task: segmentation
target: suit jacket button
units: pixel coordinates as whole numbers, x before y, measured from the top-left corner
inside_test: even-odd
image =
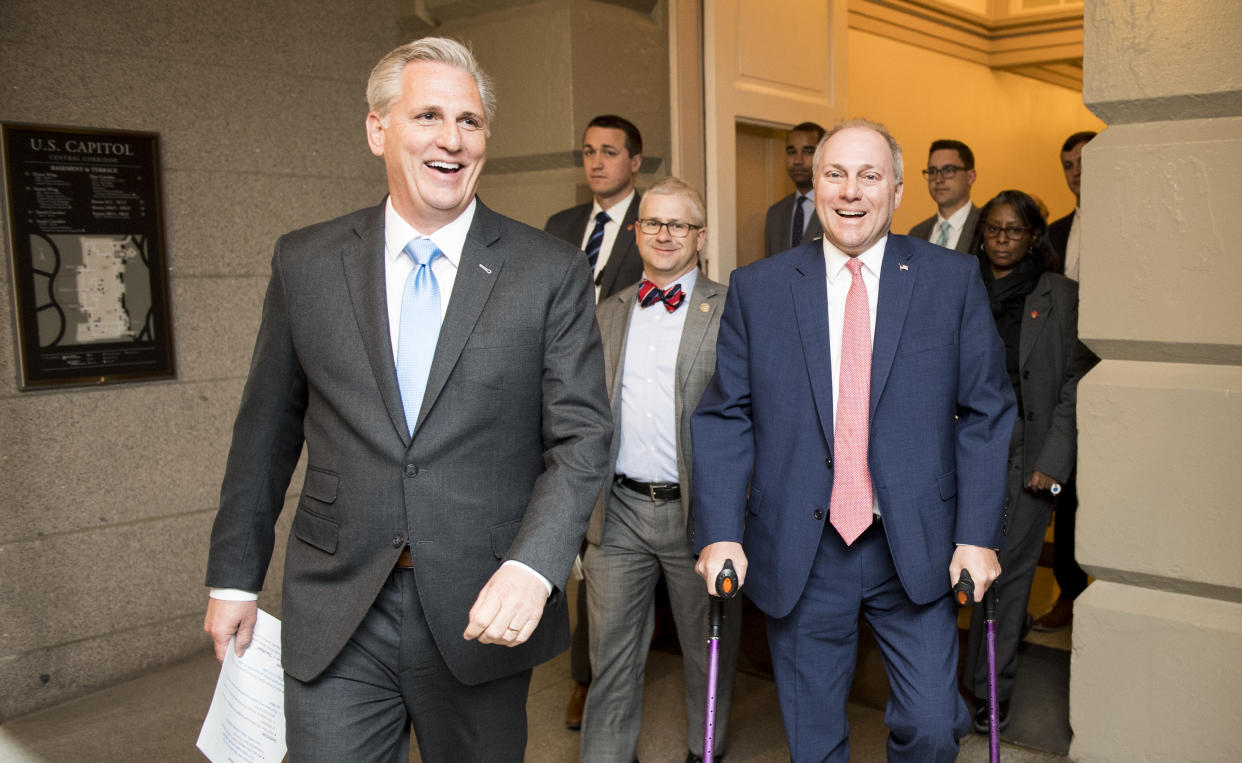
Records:
[[[1035,417],[1035,414],[1032,410],[1032,412],[1028,412],[1026,417],[1027,421],[1034,421]]]
[[[405,544],[405,540],[403,536],[399,534],[394,534],[392,538],[392,544],[394,548],[400,548]]]
[[[828,456],[825,460],[826,467],[831,468],[832,468],[833,464],[832,458]]]
[[[412,464],[407,464],[404,469],[405,476],[410,478],[415,477],[418,473],[418,467]]]
[[[1022,371],[1022,375],[1021,375],[1023,379],[1029,379],[1030,377],[1030,373],[1029,369],[1027,370]]]
[[[824,512],[820,509],[816,509],[813,513],[814,519],[818,520],[822,520],[824,516]]]

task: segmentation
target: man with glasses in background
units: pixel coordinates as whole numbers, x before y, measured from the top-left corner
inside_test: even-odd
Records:
[[[973,152],[964,142],[941,138],[930,145],[928,165],[922,172],[927,181],[929,193],[937,205],[938,213],[917,224],[909,231],[909,235],[949,249],[969,254],[981,210],[970,201],[971,187],[976,179]]]
[[[699,193],[681,180],[669,176],[652,186],[643,198],[635,233],[645,276],[641,282],[601,301],[596,312],[604,345],[606,377],[615,425],[610,457],[615,477],[601,493],[588,527],[585,558],[593,679],[585,710],[580,751],[582,761],[624,763],[634,761],[642,719],[642,677],[654,625],[652,605],[657,581],[663,572],[684,660],[688,761],[701,760],[704,735],[709,600],[696,573],[690,538],[694,524],[690,499],[690,417],[715,369],[717,332],[727,289],[698,271],[699,255],[707,239],[704,204]],[[740,599],[728,603],[718,686],[714,745],[717,757],[724,748],[739,635]]]

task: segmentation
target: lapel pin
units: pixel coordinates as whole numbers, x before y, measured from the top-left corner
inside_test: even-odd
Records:
[[[909,269],[908,265],[904,264],[899,264],[898,266],[900,270],[904,271],[908,271]]]
[[[481,263],[479,263],[479,267],[486,273],[490,275],[492,272],[492,270],[488,268]]]
[[[704,313],[710,312],[710,305],[707,303],[701,303],[699,306],[699,310]]]
[[[1033,320],[1034,319],[1038,318],[1039,314],[1039,312],[1035,310],[1030,311],[1030,316]]]

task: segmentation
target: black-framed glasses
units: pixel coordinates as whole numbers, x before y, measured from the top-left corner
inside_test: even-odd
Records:
[[[956,166],[950,164],[938,168],[933,166],[922,170],[922,174],[927,180],[932,180],[939,176],[947,180],[954,178],[957,172],[966,170],[968,168],[961,166]]]
[[[1012,239],[1016,239],[1032,231],[1031,227],[1013,225],[1005,226],[998,226],[988,223],[984,223],[981,227],[984,236],[990,238],[997,238],[1001,232],[1005,233],[1007,238]]]
[[[695,230],[700,229],[705,226],[692,224],[680,221],[675,221],[665,222],[650,218],[646,219],[639,219],[637,222],[639,228],[645,235],[657,235],[662,227],[666,227],[670,235],[677,238],[683,238],[687,236],[691,230]]]

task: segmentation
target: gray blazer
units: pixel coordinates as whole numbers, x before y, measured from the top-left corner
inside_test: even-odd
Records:
[[[971,246],[976,234],[976,230],[980,217],[981,209],[972,203],[970,211],[954,249],[956,251],[964,253],[971,253]],[[937,215],[933,215],[911,228],[908,235],[927,242],[937,221]]]
[[[1045,272],[1025,301],[1019,343],[1020,390],[1025,421],[1023,477],[1024,484],[1036,469],[1063,484],[1071,478],[1076,462],[1076,390],[1079,379],[1099,360],[1078,339],[1078,284],[1059,274]]]
[[[796,193],[783,197],[768,209],[765,222],[765,258],[791,248],[793,206]],[[823,236],[822,225],[814,209],[810,209],[806,212],[812,216],[799,243],[805,243]]]
[[[680,309],[687,310],[676,360],[675,412],[677,421],[678,474],[688,541],[693,542],[693,514],[691,508],[691,467],[693,463],[690,418],[715,370],[716,360],[716,340],[727,287],[711,280],[700,271],[694,288]],[[608,463],[615,466],[619,451],[621,407],[621,384],[630,317],[636,301],[637,289],[629,289],[600,302],[596,310],[604,345],[605,373],[615,426]],[[608,489],[607,484],[595,506],[587,532],[587,541],[598,544],[602,539]]]
[[[206,585],[259,591],[273,550],[275,525],[292,472],[306,443],[307,471],[287,550],[283,576],[283,667],[298,680],[311,681],[333,660],[368,610],[407,542],[413,551],[414,577],[428,626],[450,671],[465,684],[476,684],[527,669],[568,647],[568,628],[563,589],[605,472],[611,430],[598,329],[592,313],[593,291],[581,252],[527,226],[492,212],[479,202],[465,243],[413,437],[408,434],[393,359],[385,294],[383,205],[286,234],[277,243],[256,346],[238,414],[211,542]],[[478,592],[502,562],[512,558],[532,567],[556,587],[531,641],[513,649],[464,640],[461,635]]]
[[[625,287],[638,282],[642,278],[643,266],[637,248],[634,227],[637,220],[641,195],[635,194],[621,225],[604,269],[599,275],[600,299],[610,296]],[[594,203],[588,203],[563,210],[551,216],[546,223],[544,230],[576,247],[580,247],[588,225],[594,226],[589,217]]]

